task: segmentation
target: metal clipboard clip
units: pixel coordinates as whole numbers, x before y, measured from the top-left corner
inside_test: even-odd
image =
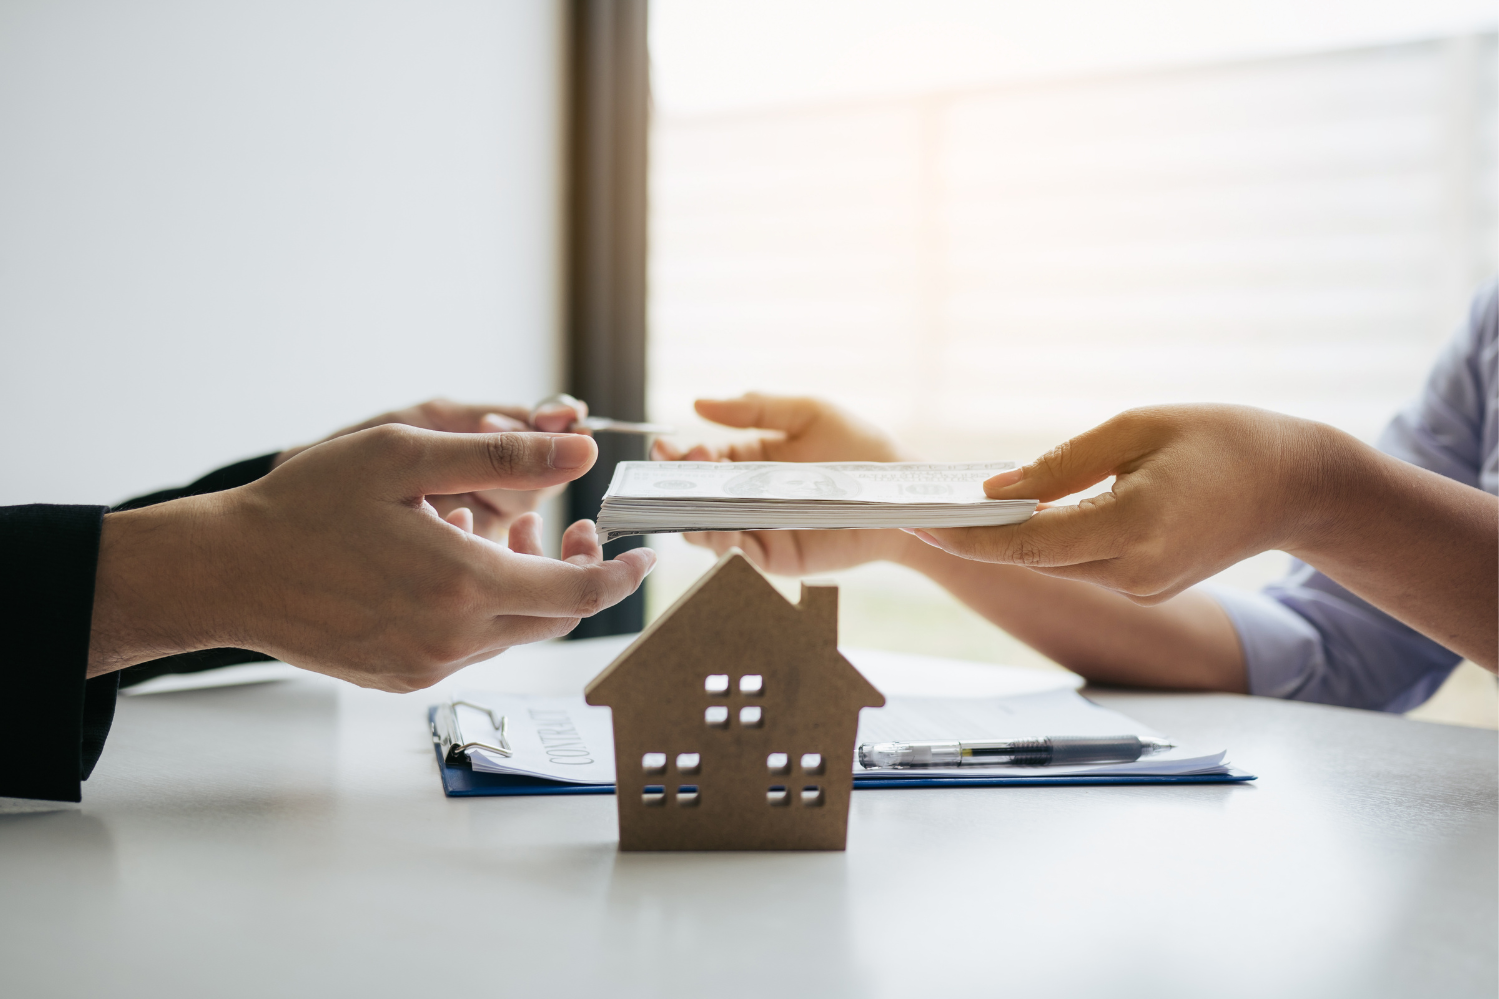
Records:
[[[508,741],[508,718],[502,715],[497,717],[491,708],[467,700],[455,700],[437,707],[433,715],[432,728],[433,740],[439,745],[444,762],[449,766],[470,765],[467,750],[473,748],[481,748],[505,757],[513,756],[513,751]],[[483,741],[465,739],[460,726],[456,707],[467,706],[485,713],[498,735],[498,745]]]

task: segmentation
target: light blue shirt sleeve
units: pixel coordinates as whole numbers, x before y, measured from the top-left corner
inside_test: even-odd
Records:
[[[1250,693],[1393,712],[1407,711],[1431,697],[1462,657],[1388,616],[1305,563],[1295,562],[1288,577],[1257,594],[1210,586],[1204,589],[1222,605],[1236,628],[1245,657]],[[1377,443],[1381,451],[1490,493],[1499,492],[1499,284],[1491,283],[1475,296],[1467,324],[1448,343],[1431,372],[1421,395],[1393,419]]]

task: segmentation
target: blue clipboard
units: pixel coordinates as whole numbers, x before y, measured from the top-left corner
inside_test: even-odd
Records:
[[[993,776],[969,778],[922,778],[854,777],[854,789],[893,789],[943,787],[1014,787],[1157,784],[1206,784],[1239,783],[1256,780],[1257,776],[1231,768],[1227,774],[1162,776],[1132,775],[1042,778]],[[445,794],[449,797],[516,796],[574,794],[614,794],[614,784],[571,784],[540,778],[477,772],[467,767],[446,765],[439,745],[434,741],[433,746]],[[429,708],[429,726],[435,714],[435,708]]]

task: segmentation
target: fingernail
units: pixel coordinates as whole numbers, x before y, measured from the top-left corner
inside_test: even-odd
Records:
[[[572,470],[592,463],[595,451],[591,438],[579,435],[560,435],[552,438],[547,462],[549,467],[559,470]]]
[[[918,529],[912,529],[909,532],[919,539],[931,546],[940,548],[942,547],[934,537],[926,531]]]

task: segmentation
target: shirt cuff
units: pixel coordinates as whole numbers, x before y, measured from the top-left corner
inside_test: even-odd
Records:
[[[1263,594],[1212,585],[1200,587],[1224,609],[1235,627],[1244,657],[1249,692],[1256,695],[1283,698],[1293,697],[1317,671],[1325,658],[1321,634],[1308,620],[1281,603]]]

